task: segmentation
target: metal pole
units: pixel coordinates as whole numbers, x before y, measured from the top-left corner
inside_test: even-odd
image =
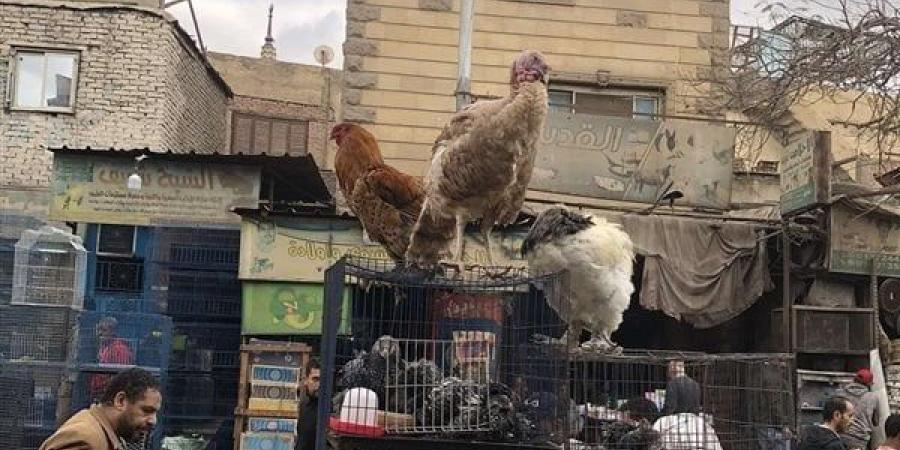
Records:
[[[456,91],[456,109],[458,110],[470,103],[471,93],[471,64],[472,38],[474,15],[474,0],[461,0],[460,5],[458,49],[458,81]]]
[[[792,300],[790,292],[790,240],[788,234],[788,230],[787,221],[784,221],[782,227],[782,271],[783,297],[782,332],[784,353],[793,353],[793,332],[791,324],[792,314]]]

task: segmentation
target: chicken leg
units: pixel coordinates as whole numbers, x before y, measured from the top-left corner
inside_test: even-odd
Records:
[[[446,263],[449,266],[456,269],[458,276],[462,276],[465,269],[464,258],[464,238],[467,221],[463,215],[457,214],[455,217],[456,222],[455,251],[451,260]]]
[[[493,223],[488,223],[483,220],[481,227],[481,233],[485,241],[485,245],[487,253],[488,266],[494,266],[493,250],[493,246],[491,232],[493,227]]]

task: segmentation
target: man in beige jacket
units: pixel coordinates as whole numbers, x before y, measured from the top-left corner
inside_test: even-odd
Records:
[[[141,369],[130,369],[110,378],[99,403],[77,413],[67,421],[41,445],[40,450],[120,450],[124,448],[125,442],[135,441],[152,430],[156,423],[156,416],[161,406],[162,397],[159,388],[159,381],[150,373]]]

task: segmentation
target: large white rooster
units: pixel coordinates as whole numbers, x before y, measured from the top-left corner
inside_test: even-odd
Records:
[[[554,207],[540,213],[522,245],[522,255],[527,258],[529,270],[534,276],[561,272],[561,294],[551,296],[551,306],[568,325],[567,333],[561,340],[572,344],[577,343],[583,329],[591,333],[591,339],[581,346],[586,349],[613,351],[620,350],[609,338],[622,322],[623,314],[628,307],[634,288],[631,281],[635,254],[631,239],[619,226],[599,217],[584,216],[560,207]]]

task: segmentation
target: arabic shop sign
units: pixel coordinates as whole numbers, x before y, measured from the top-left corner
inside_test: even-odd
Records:
[[[684,195],[679,204],[725,209],[730,203],[735,135],[735,129],[717,125],[683,121],[652,121],[556,112],[549,114],[541,136],[530,188],[552,192],[634,202],[653,203],[667,188],[680,190]]]
[[[274,335],[321,334],[324,303],[323,284],[244,282],[242,286],[242,335]],[[349,304],[349,290],[345,290],[342,312],[342,322],[338,332],[345,333],[349,322],[350,309]]]
[[[139,168],[143,187],[139,190],[128,190],[126,183],[133,170],[133,161],[128,158],[98,157],[91,155],[57,154],[54,159],[54,171],[49,215],[51,219],[78,222],[115,224],[176,226],[183,225],[232,226],[239,224],[240,218],[231,212],[232,207],[254,208],[258,205],[260,178],[260,168],[234,165],[164,161],[145,160]]]
[[[781,165],[781,197],[780,201],[782,214],[788,214],[806,209],[816,204],[827,202],[830,192],[830,133],[824,132],[807,131],[798,135],[784,150]]]
[[[874,264],[875,275],[900,277],[900,220],[870,213],[862,213],[836,204],[831,210],[831,229],[829,266],[831,271],[864,275],[872,274]]]
[[[280,218],[276,221],[244,220],[242,224],[242,245],[239,277],[244,280],[262,280],[323,282],[325,270],[344,255],[349,255],[374,259],[388,260],[389,256],[381,245],[370,241],[364,235],[358,221],[307,217],[302,219]],[[524,262],[518,254],[525,235],[524,230],[520,233],[494,233],[496,264],[504,266],[523,266]],[[487,251],[479,236],[467,235],[464,241],[464,258],[467,263],[487,265]]]

